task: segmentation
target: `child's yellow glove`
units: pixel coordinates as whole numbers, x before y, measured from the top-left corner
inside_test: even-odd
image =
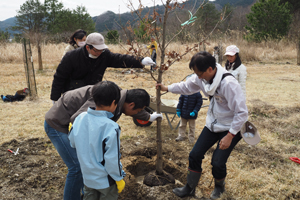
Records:
[[[125,182],[123,179],[119,181],[116,181],[118,192],[119,193],[121,193],[125,186]]]
[[[72,127],[72,123],[70,121],[68,129],[69,133]]]

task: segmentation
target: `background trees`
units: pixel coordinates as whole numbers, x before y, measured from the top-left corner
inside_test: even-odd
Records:
[[[259,42],[263,40],[274,39],[280,39],[287,34],[290,25],[292,21],[292,16],[290,13],[290,6],[288,2],[284,3],[285,4],[280,4],[280,0],[260,0],[252,6],[251,9],[252,12],[247,15],[247,19],[249,24],[250,25],[245,27],[249,32],[248,39],[257,41]]]
[[[16,18],[16,26],[12,26],[12,30],[19,31],[21,36],[25,38],[29,38],[31,42],[37,46],[38,52],[38,56],[39,70],[43,70],[42,61],[42,54],[40,45],[43,37],[47,36],[53,41],[60,42],[70,37],[71,33],[78,29],[82,29],[88,32],[91,32],[95,30],[95,25],[91,17],[87,12],[85,6],[79,6],[73,11],[63,9],[63,4],[57,0],[45,0],[45,3],[43,4],[38,0],[28,0],[23,4],[21,5]],[[54,37],[58,35],[60,37]]]
[[[119,34],[117,30],[110,30],[112,31],[108,31],[108,32],[105,36],[106,43],[111,44],[117,44],[119,41]]]
[[[39,70],[43,69],[42,63],[42,59],[41,50],[40,44],[43,33],[45,33],[46,29],[46,22],[45,20],[46,10],[45,6],[41,4],[42,3],[38,0],[28,0],[22,5],[21,6],[16,17],[17,18],[16,22],[16,26],[13,27],[14,30],[16,30],[20,31],[23,35],[23,37],[29,38],[30,40],[36,44],[38,51],[38,56]]]
[[[5,42],[9,40],[10,35],[8,31],[7,30],[5,31],[1,31],[0,29],[0,43],[3,42]]]
[[[47,35],[53,42],[53,36],[58,35],[68,35],[67,38],[77,29],[83,29],[89,33],[95,31],[95,24],[84,6],[77,6],[77,8],[73,10],[68,9],[64,9],[63,3],[62,3],[57,0],[45,0],[44,5],[38,0],[28,0],[23,4],[21,5],[16,18],[16,25],[11,28],[15,31],[18,31],[22,33],[23,37],[26,37],[34,32],[42,34],[43,36]],[[56,41],[57,42],[61,42],[64,40]]]
[[[198,17],[193,26],[188,30],[184,29],[177,35],[173,39],[173,41],[179,41],[183,44],[189,42],[196,42],[201,40],[202,36],[210,32],[215,28],[213,24],[223,17],[220,13],[225,13],[226,17],[223,21],[223,23],[218,25],[213,34],[208,39],[218,40],[221,42],[223,37],[234,39],[236,38],[235,33],[245,37],[248,40],[257,42],[269,40],[278,40],[285,37],[298,43],[300,40],[300,1],[296,0],[257,0],[257,4],[254,0],[217,0],[213,2],[206,0],[190,0],[177,3],[185,9],[174,8],[174,11],[170,12],[165,34],[167,39],[171,39],[173,34],[181,28],[181,24],[190,18],[188,11],[192,12]],[[111,30],[117,30],[121,40],[126,44],[128,37],[132,42],[134,34],[138,35],[141,42],[147,43],[149,39],[149,35],[145,37],[146,30],[154,20],[148,15],[155,10],[156,15],[163,15],[165,6],[161,5],[153,5],[153,7],[143,7],[139,18],[137,13],[124,13],[119,15],[109,11],[101,15],[91,18],[84,6],[78,6],[75,10],[65,9],[63,3],[58,0],[45,0],[44,4],[37,0],[28,0],[21,6],[16,19],[16,24],[12,29],[22,34],[15,34],[15,41],[22,37],[31,37],[31,42],[34,44],[41,40],[45,42],[66,42],[72,33],[79,28],[86,30],[89,33],[95,31],[95,28],[104,35]],[[126,36],[120,30],[128,21],[133,32],[128,31]],[[158,28],[162,26],[162,20],[155,23]],[[5,31],[5,26],[0,21],[0,27]],[[142,21],[145,16],[147,20]],[[169,4],[174,5],[174,1]],[[113,43],[116,41],[108,41]]]
[[[213,3],[208,3],[204,5],[197,11],[196,15],[197,17],[196,25],[197,27],[196,31],[199,33],[203,33],[201,34],[204,35],[210,32],[214,27],[219,20],[220,18],[220,11],[218,11]]]

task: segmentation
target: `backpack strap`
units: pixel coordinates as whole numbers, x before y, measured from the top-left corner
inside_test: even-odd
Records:
[[[231,73],[225,73],[222,75],[221,82],[225,77],[229,76],[233,76],[234,77]]]
[[[231,76],[235,77],[230,73],[224,73],[222,76],[220,83],[225,77],[229,76]],[[209,100],[211,100],[213,96],[209,96]]]

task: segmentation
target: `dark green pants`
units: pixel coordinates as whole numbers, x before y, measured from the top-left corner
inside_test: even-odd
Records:
[[[115,184],[107,188],[103,189],[93,189],[86,186],[84,186],[84,196],[83,200],[117,200],[118,198],[118,194],[117,185]]]

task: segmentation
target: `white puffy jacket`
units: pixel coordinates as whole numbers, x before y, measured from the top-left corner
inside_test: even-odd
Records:
[[[243,92],[246,98],[246,83],[247,73],[246,68],[242,63],[239,67],[234,70],[230,69],[227,71],[229,72],[234,75],[234,76],[238,81],[241,86]]]

